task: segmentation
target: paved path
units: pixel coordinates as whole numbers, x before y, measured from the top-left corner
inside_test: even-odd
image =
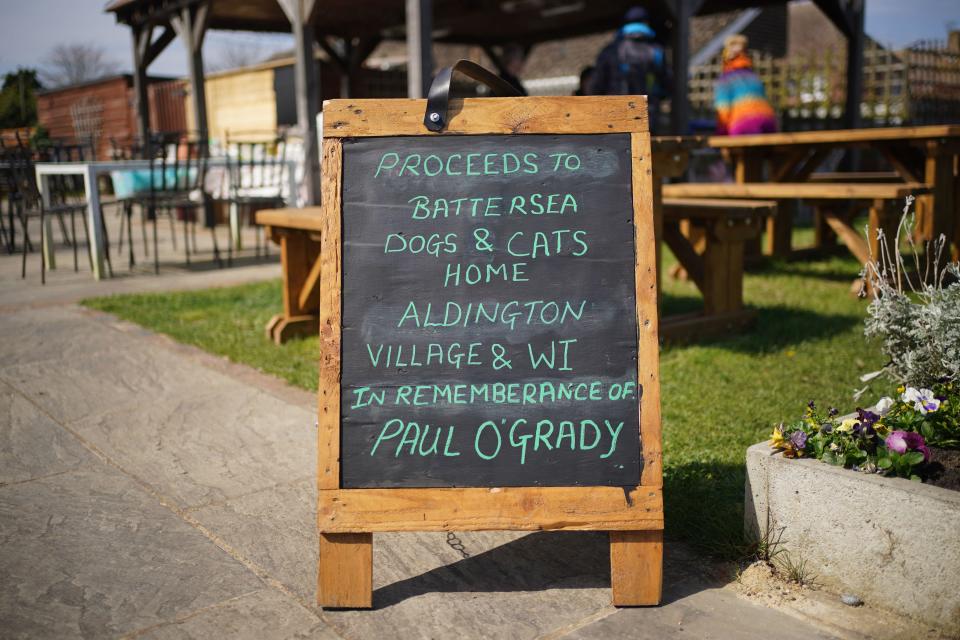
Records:
[[[620,611],[609,606],[609,570],[603,533],[459,533],[469,558],[447,545],[443,534],[376,535],[374,612],[322,611],[314,605],[316,553],[314,395],[101,314],[60,302],[77,297],[73,291],[46,295],[42,306],[25,305],[23,289],[0,288],[0,638],[140,637],[151,638],[787,638],[831,638],[801,619],[739,598],[705,563],[668,544],[664,607]],[[178,276],[146,282],[152,288],[208,285],[211,281]],[[132,285],[96,284],[100,293]],[[215,282],[242,279],[236,272]]]
[[[126,252],[118,254],[114,245],[113,265],[114,277],[98,281],[93,280],[84,252],[80,250],[77,271],[73,271],[73,251],[59,240],[59,235],[55,233],[57,270],[47,272],[45,285],[41,285],[40,252],[28,254],[25,279],[21,275],[21,255],[8,255],[6,247],[0,247],[0,312],[13,310],[27,306],[38,307],[79,301],[85,298],[108,294],[206,288],[280,277],[278,253],[275,245],[270,251],[270,258],[257,257],[254,250],[255,236],[252,229],[244,229],[245,249],[237,252],[231,268],[219,269],[213,259],[211,238],[206,232],[198,232],[198,252],[192,256],[190,265],[186,265],[181,244],[174,248],[167,226],[159,225],[160,275],[155,275],[151,255],[145,255],[138,237],[134,242],[136,265],[129,266]],[[39,222],[34,221],[31,237],[39,245]],[[220,243],[226,242],[225,232],[220,229]],[[111,236],[116,242],[117,230],[111,229]]]

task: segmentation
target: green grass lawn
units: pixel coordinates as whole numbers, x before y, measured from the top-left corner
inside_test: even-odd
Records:
[[[661,363],[665,480],[665,512],[668,537],[685,540],[701,551],[733,559],[745,554],[742,523],[746,447],[767,437],[775,423],[799,416],[808,400],[852,410],[851,394],[859,385],[858,375],[878,369],[883,359],[876,348],[868,348],[861,332],[865,303],[850,296],[849,287],[859,268],[852,258],[833,258],[808,262],[774,262],[748,273],[745,283],[745,300],[760,313],[755,328],[741,335],[693,344],[668,346],[662,350]],[[87,300],[85,304],[281,378],[312,391],[317,385],[318,340],[312,337],[277,347],[264,336],[263,326],[282,304],[279,281],[228,288],[182,293],[128,295]],[[700,299],[694,285],[665,278],[664,313],[696,309]],[[871,403],[879,393],[860,399]]]

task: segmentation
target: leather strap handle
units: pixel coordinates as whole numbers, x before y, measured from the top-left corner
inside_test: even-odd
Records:
[[[448,123],[448,111],[452,77],[454,72],[459,72],[489,87],[495,96],[519,96],[517,89],[487,69],[469,60],[461,59],[451,66],[442,68],[434,78],[428,93],[424,124],[427,129],[434,132],[442,131]]]

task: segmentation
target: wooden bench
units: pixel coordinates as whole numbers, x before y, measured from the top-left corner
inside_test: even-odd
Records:
[[[879,171],[845,172],[816,172],[811,174],[808,179],[809,182],[820,183],[898,183],[902,184],[902,179],[896,171]]]
[[[294,336],[317,334],[319,329],[320,235],[322,219],[320,207],[307,207],[299,209],[283,209],[263,210],[256,212],[256,222],[266,227],[269,236],[280,248],[283,284],[283,312],[272,317],[265,328],[268,337],[279,345]]]
[[[759,198],[777,200],[800,199],[809,200],[819,204],[823,211],[823,220],[860,262],[866,262],[869,256],[878,254],[877,230],[882,228],[887,235],[894,235],[906,196],[924,194],[930,191],[929,187],[916,183],[842,183],[830,182],[772,183],[687,183],[663,185],[664,198]],[[775,225],[768,221],[768,253],[774,255],[789,255],[791,247],[792,221],[789,216],[782,216]],[[867,241],[851,227],[849,210],[843,210],[842,202],[863,201],[869,203],[869,231]]]
[[[704,313],[664,317],[661,322],[661,334],[669,340],[720,332],[745,326],[753,321],[756,313],[743,309],[744,248],[746,242],[760,235],[764,220],[776,213],[776,202],[771,200],[687,198],[668,197],[663,199],[663,239],[677,258],[682,270],[697,286],[704,298]]]
[[[865,171],[863,172],[821,172],[810,174],[809,181],[816,182],[896,183],[903,183],[903,179],[897,171]],[[814,251],[821,252],[836,247],[837,236],[827,222],[823,204],[814,204]],[[914,239],[918,244],[922,244],[924,240],[923,229],[928,225],[925,216],[930,207],[921,206],[922,202],[918,201],[914,207],[914,211],[917,217],[914,232]],[[864,210],[864,203],[859,201],[852,201],[845,207],[845,211],[838,212],[834,203],[833,212],[841,218],[845,217],[851,220]]]

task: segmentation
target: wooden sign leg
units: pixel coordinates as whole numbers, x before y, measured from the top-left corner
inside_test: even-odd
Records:
[[[610,551],[612,594],[612,605],[617,606],[646,606],[657,605],[661,602],[662,583],[663,530],[652,530],[650,531],[624,531],[610,532]]]
[[[321,533],[319,543],[318,587],[317,600],[318,605],[325,608],[372,608],[372,574],[373,566],[372,533],[328,534]]]

